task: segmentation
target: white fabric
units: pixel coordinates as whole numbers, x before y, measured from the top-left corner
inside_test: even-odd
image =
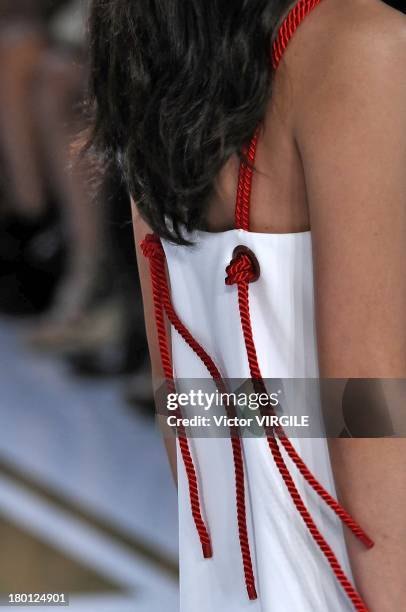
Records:
[[[325,558],[312,539],[291,500],[264,438],[243,439],[246,482],[248,527],[258,595],[257,601],[249,601],[246,591],[237,528],[233,464],[230,439],[194,439],[190,443],[197,470],[204,514],[212,540],[213,559],[204,559],[191,513],[186,476],[182,460],[178,456],[179,497],[181,612],[343,612],[352,609]],[[246,245],[255,253],[261,268],[260,279],[250,285],[251,318],[259,362],[264,378],[317,378],[318,372],[315,328],[311,233],[263,234],[233,230],[221,233],[199,232],[190,237],[197,243],[192,248],[163,243],[167,258],[172,297],[176,312],[195,338],[204,346],[226,378],[249,378],[249,371],[239,315],[236,286],[225,286],[225,270],[237,245]],[[287,463],[302,496],[316,523],[336,554],[348,578],[352,578],[340,522],[303,480],[287,457]],[[326,440],[300,438],[292,441],[301,456],[322,484],[335,496],[334,486]],[[172,333],[172,345],[175,376],[182,379],[209,378],[206,369],[177,333]],[[303,412],[312,411],[312,418],[319,418],[317,401],[303,408]]]

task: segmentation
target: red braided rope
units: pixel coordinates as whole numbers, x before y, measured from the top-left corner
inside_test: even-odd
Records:
[[[241,322],[248,360],[250,367],[251,378],[257,381],[262,379],[261,373],[259,368],[255,344],[253,338],[250,316],[249,295],[248,282],[242,281],[238,282],[238,297]]]
[[[237,189],[236,203],[235,210],[235,229],[241,229],[243,225],[242,214],[241,215],[243,204],[242,205],[243,188],[244,184],[246,167],[245,163],[241,160],[239,167],[239,171]],[[245,155],[245,148],[243,151],[243,155]]]
[[[259,135],[259,129],[258,127],[248,146],[243,147],[242,153],[243,158],[240,164],[239,171],[236,201],[235,212],[235,228],[249,231],[249,215],[254,163],[255,159]],[[297,29],[302,22],[310,13],[315,8],[319,5],[322,0],[300,0],[289,12],[282,24],[273,45],[272,52],[272,66],[276,70],[289,43]]]
[[[170,384],[170,391],[174,391],[173,370],[168,348],[166,329],[163,316],[164,309],[171,324],[204,364],[220,392],[226,391],[222,377],[215,363],[204,349],[192,336],[177,315],[172,303],[165,267],[164,253],[160,241],[156,236],[148,235],[142,244],[144,255],[150,258],[151,274],[154,301],[158,306],[155,310],[155,316],[162,362],[165,374]],[[240,438],[231,431],[231,440],[234,464],[237,516],[240,546],[247,591],[250,601],[257,598],[246,519],[244,468]],[[184,463],[189,477],[189,487],[198,501],[198,493],[196,480],[193,476],[194,468],[184,429],[180,433],[179,440],[182,451],[182,443],[185,447]],[[192,495],[191,498],[192,512],[199,535],[202,542],[200,513],[193,514]],[[192,471],[191,480],[188,471]],[[229,410],[229,406],[225,407]]]
[[[356,610],[362,612],[368,612],[368,609],[362,599],[345,574],[337,558],[331,548],[318,529],[303,501],[296,487],[279,449],[278,443],[275,438],[269,437],[267,439],[274,460],[287,488],[292,500],[308,529],[312,537],[326,558],[336,577]]]
[[[276,70],[289,43],[297,29],[302,22],[309,14],[312,10],[320,4],[321,0],[300,0],[288,14],[280,28],[277,36],[273,44],[272,55],[272,67]]]
[[[286,486],[292,500],[314,540],[321,550],[329,563],[338,581],[357,610],[368,612],[366,607],[360,596],[346,576],[340,565],[336,556],[318,529],[304,503],[295,485],[288,468],[281,454],[277,440],[266,432],[268,444],[274,460]],[[249,300],[249,284],[255,277],[254,265],[251,260],[251,274],[247,265],[250,258],[245,254],[239,254],[227,268],[228,275],[226,281],[228,285],[237,284],[241,324],[245,343],[251,376],[254,385],[261,389],[265,387],[258,361],[251,323]],[[274,430],[283,446],[298,468],[300,472],[316,492],[332,509],[337,515],[368,548],[373,547],[373,542],[349,514],[322,486],[307,467],[284,433],[280,426]]]
[[[354,519],[322,485],[315,477],[303,461],[290,441],[282,432],[278,432],[278,437],[288,455],[295,464],[301,474],[308,483],[313,489],[325,502],[365,547],[369,549],[374,546],[374,542]]]
[[[248,534],[246,520],[244,469],[242,454],[241,439],[231,431],[231,437],[235,474],[236,500],[240,547],[242,556],[247,592],[250,600],[257,599]],[[171,300],[169,287],[166,275],[161,275],[161,281],[162,299],[164,308],[169,320],[174,328],[202,362],[215,382],[220,392],[226,391],[220,372],[212,359],[204,349],[195,339],[176,314]]]
[[[251,194],[253,176],[255,159],[260,130],[261,129],[257,128],[249,145],[243,149],[243,159],[240,165],[237,192],[237,196],[235,212],[235,225],[236,229],[249,230],[249,214]]]
[[[160,241],[154,235],[148,235],[141,245],[143,253],[150,260],[150,270],[155,317],[161,361],[170,394],[176,392],[171,359],[168,343],[162,300],[161,277],[165,265],[164,254]],[[212,557],[212,548],[209,534],[202,516],[199,491],[195,467],[190,450],[185,428],[181,425],[179,429],[179,444],[188,482],[190,501],[192,514],[201,544],[204,557],[208,558]],[[180,418],[179,407],[175,413]]]
[[[259,365],[254,341],[250,317],[248,279],[255,277],[251,262],[251,272],[247,271],[249,256],[241,255],[236,261],[227,267],[228,276],[225,283],[229,285],[236,283],[238,287],[238,293],[240,316],[251,375],[254,385],[258,386],[260,392],[265,390]],[[372,548],[374,543],[360,526],[351,516],[317,480],[303,461],[288,438],[284,433],[282,428],[278,428],[277,432],[281,442],[289,456],[295,464],[302,475],[308,483],[315,491],[329,506],[342,521],[367,548]]]
[[[147,236],[141,246],[144,256],[149,259],[150,264],[152,291],[156,326],[161,359],[165,377],[169,385],[173,385],[172,374],[172,365],[168,345],[166,339],[166,332],[161,295],[160,283],[158,282],[159,272],[159,260],[163,255],[162,246],[149,236]]]

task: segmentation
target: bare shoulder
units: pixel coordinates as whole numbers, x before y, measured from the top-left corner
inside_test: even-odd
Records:
[[[406,172],[406,80],[405,75],[406,45],[406,17],[377,0],[324,0],[299,29],[285,57],[285,72],[293,86],[292,134],[301,158],[311,227],[314,259],[319,357],[324,375],[333,377],[356,376],[403,376],[406,365],[406,336],[404,332],[404,313],[406,306],[406,286],[403,263],[406,253]],[[385,338],[377,352],[378,338]]]
[[[297,30],[286,56],[287,63],[293,63],[298,56],[308,56],[315,60],[317,52],[336,51],[340,48],[350,54],[353,51],[374,51],[379,53],[386,50],[405,47],[406,43],[406,15],[386,4],[381,0],[322,0]]]
[[[369,94],[372,86],[389,87],[396,96],[396,88],[406,94],[405,66],[406,62],[406,16],[379,0],[323,0],[298,29],[287,51],[280,69],[281,79],[287,78],[293,85],[296,99],[300,101],[300,106],[306,105],[306,100],[313,106],[315,99],[321,100],[328,96],[338,98],[348,92],[357,90],[360,95],[363,90]]]

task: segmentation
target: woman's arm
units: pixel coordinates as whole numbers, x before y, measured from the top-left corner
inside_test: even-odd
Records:
[[[154,308],[151,285],[149,262],[143,255],[140,248],[140,244],[147,234],[152,232],[140,216],[133,201],[132,203],[132,214],[138,266],[143,299],[146,328],[151,364],[154,391],[158,389],[165,377],[162,368],[155,324]],[[164,435],[164,440],[172,472],[176,481],[177,476],[176,463],[176,441],[174,436],[169,434]]]
[[[335,32],[313,21],[314,34],[306,52],[300,57],[291,55],[292,80],[297,88],[294,99],[301,101],[295,110],[295,134],[305,173],[314,250],[317,325],[321,376],[328,378],[406,378],[406,19],[374,2],[366,2],[363,9],[337,18]],[[331,444],[332,459],[338,488],[344,503],[376,542],[375,549],[366,552],[352,538],[348,539],[351,560],[358,585],[373,612],[395,612],[406,607],[406,439],[336,439]],[[342,8],[349,8],[349,2],[342,2]]]

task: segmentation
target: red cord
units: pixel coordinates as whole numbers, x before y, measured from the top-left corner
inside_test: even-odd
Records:
[[[238,293],[240,316],[252,381],[260,393],[266,390],[259,367],[255,345],[253,337],[250,317],[248,285],[257,276],[249,255],[244,254],[233,260],[226,270],[227,274],[226,285],[238,284]],[[374,543],[359,525],[351,516],[328,492],[316,479],[298,454],[289,439],[284,433],[282,428],[278,428],[277,432],[279,438],[287,453],[308,483],[315,491],[329,506],[342,521],[367,548],[372,548]]]
[[[285,435],[281,427],[274,429],[271,436],[267,431],[267,439],[273,458],[287,488],[293,502],[314,540],[322,551],[337,578],[356,610],[367,612],[366,607],[360,596],[346,576],[340,565],[336,556],[316,526],[296,487],[280,451],[278,441],[282,444],[306,480],[320,496],[334,511],[339,517],[368,548],[373,547],[373,542],[349,514],[322,486],[307,467]],[[254,385],[262,391],[266,388],[259,366],[253,334],[250,315],[249,294],[249,283],[258,278],[254,263],[246,253],[240,253],[235,257],[227,268],[226,285],[237,284],[241,324],[245,343],[251,376]]]
[[[259,135],[259,128],[257,128],[252,138],[248,147],[243,147],[242,154],[243,158],[240,164],[235,212],[235,228],[249,231],[249,217],[251,190],[254,168],[255,157]],[[310,14],[312,10],[318,6],[322,0],[300,0],[289,12],[286,18],[279,29],[278,34],[273,44],[272,53],[272,66],[276,70],[289,43],[302,21]]]
[[[141,245],[144,255],[150,259],[151,278],[154,298],[154,303],[158,304],[158,314],[155,306],[155,316],[162,361],[166,378],[169,382],[170,392],[174,392],[175,386],[173,378],[173,370],[169,354],[166,330],[163,315],[164,310],[171,324],[199,358],[205,366],[221,393],[226,392],[224,382],[218,369],[214,362],[204,349],[193,337],[177,316],[172,303],[165,267],[164,253],[158,237],[149,234]],[[246,519],[244,467],[240,437],[235,432],[231,431],[231,440],[234,464],[237,516],[240,546],[247,591],[250,601],[257,598]],[[193,505],[191,496],[192,512],[204,551],[207,544],[206,532],[202,531],[201,509],[197,507],[199,498],[193,463],[190,453],[184,428],[179,433],[179,442],[185,446],[185,454],[184,461],[189,480],[189,487],[194,495]],[[229,416],[235,416],[230,412],[231,407],[225,406]]]
[[[245,497],[244,472],[241,444],[240,438],[231,430],[231,440],[233,452],[236,483],[237,516],[239,529],[240,545],[243,561],[247,590],[250,599],[256,599],[257,597],[247,530],[246,520]],[[173,307],[170,296],[170,292],[166,275],[164,273],[161,277],[161,282],[162,296],[164,308],[169,320],[175,329],[183,339],[200,359],[215,382],[221,393],[227,392],[219,370],[212,359],[203,348],[195,339],[180,320]],[[226,405],[226,409],[230,408]]]
[[[235,213],[235,228],[240,229],[243,224],[241,216],[242,208],[242,204],[243,188],[245,176],[246,164],[241,160],[239,167],[239,174],[238,178],[237,191]],[[244,148],[242,154],[245,155],[245,150]]]
[[[149,257],[156,326],[162,364],[169,392],[176,393],[173,371],[167,337],[162,301],[161,278],[162,269],[165,265],[165,256],[159,239],[152,235],[147,235],[141,246],[144,256]],[[208,558],[212,557],[212,548],[209,534],[202,516],[199,491],[194,463],[191,454],[185,429],[181,424],[178,434],[179,444],[188,482],[191,510],[201,544],[204,557]],[[174,415],[181,417],[179,407]]]
[[[373,541],[353,518],[321,484],[315,477],[303,461],[290,441],[282,431],[278,431],[278,437],[288,455],[295,464],[301,474],[308,483],[314,490],[325,502],[366,548],[371,549],[374,545]]]
[[[272,55],[272,64],[274,69],[276,70],[289,43],[300,24],[309,14],[312,10],[320,4],[321,0],[300,0],[290,12],[284,21],[273,44]]]
[[[249,215],[251,194],[251,190],[256,152],[260,131],[259,127],[255,132],[253,137],[248,147],[244,147],[242,154],[243,154],[243,159],[240,166],[237,190],[237,196],[235,212],[235,228],[248,231],[249,227]]]
[[[268,443],[275,463],[283,479],[294,504],[306,525],[311,535],[323,553],[331,567],[338,581],[353,604],[355,609],[361,612],[368,612],[368,609],[362,599],[345,574],[336,556],[318,529],[304,503],[296,487],[279,449],[278,443],[275,438],[268,437]]]

